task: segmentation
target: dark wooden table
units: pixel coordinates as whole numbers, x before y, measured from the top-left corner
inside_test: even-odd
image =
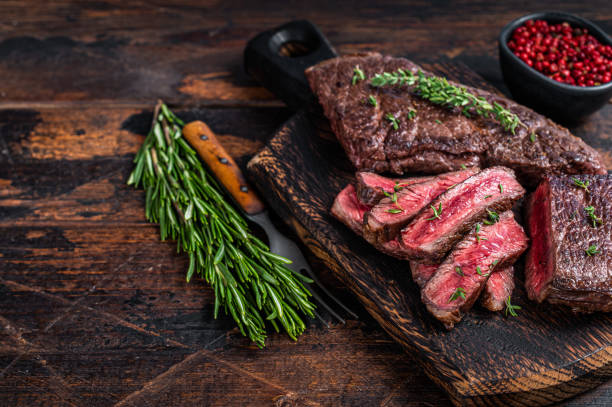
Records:
[[[509,2],[411,2],[405,5],[378,6],[372,1],[340,6],[329,2],[184,2],[72,1],[40,2],[0,2],[0,406],[168,406],[250,405],[449,406],[448,399],[345,291],[324,268],[314,264],[316,271],[360,316],[328,329],[314,321],[297,343],[282,335],[271,335],[266,350],[258,350],[238,333],[229,317],[212,320],[212,293],[202,282],[184,283],[185,261],[169,242],[158,242],[157,227],[144,222],[143,193],[124,186],[134,156],[150,123],[152,105],[161,97],[186,119],[203,119],[212,127],[242,167],[291,112],[242,71],[242,51],[247,40],[260,31],[293,19],[308,18],[317,24],[341,53],[373,49],[422,61],[446,59],[464,63],[504,91],[497,60],[496,35],[509,19],[547,7]],[[612,6],[606,0],[565,2],[555,7],[590,18],[612,33]],[[573,131],[580,136],[598,132],[612,136],[612,106],[607,106]],[[612,381],[567,402],[566,406],[607,406],[612,404]],[[612,156],[604,160],[612,169]]]

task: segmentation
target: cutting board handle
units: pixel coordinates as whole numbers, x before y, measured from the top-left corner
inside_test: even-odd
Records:
[[[314,96],[311,92],[304,73],[305,69],[320,62],[338,56],[327,39],[314,24],[306,20],[296,20],[259,34],[249,41],[244,52],[244,63],[246,72],[251,75],[283,101],[291,108],[295,110],[315,101]]]

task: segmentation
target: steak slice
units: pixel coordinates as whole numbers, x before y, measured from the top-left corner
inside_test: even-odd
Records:
[[[406,256],[413,260],[425,260],[431,262],[441,259],[451,248],[474,224],[487,216],[488,211],[500,212],[508,210],[523,195],[525,191],[515,178],[512,170],[502,167],[490,167],[467,179],[453,188],[440,195],[427,207],[422,209],[408,225],[401,232],[400,241],[406,250]],[[437,216],[434,212],[434,208],[440,212]]]
[[[421,293],[422,301],[430,312],[448,328],[452,328],[472,306],[478,297],[488,278],[488,274],[492,272],[497,268],[501,269],[513,264],[520,255],[526,248],[528,239],[522,228],[515,220],[511,211],[506,211],[499,216],[499,221],[491,225],[484,225],[479,232],[480,240],[478,240],[474,229],[461,241],[456,245],[445,260],[424,287]],[[463,289],[463,296],[454,296],[458,289]]]
[[[562,304],[572,307],[575,311],[612,311],[612,218],[612,175],[594,176],[581,175],[572,177],[568,176],[555,176],[546,178],[532,195],[527,205],[528,231],[532,239],[532,245],[526,259],[525,278],[526,289],[530,299],[540,302],[546,299],[551,303]],[[602,219],[603,224],[596,223],[596,228],[584,208],[594,207],[594,215]],[[598,253],[589,256],[585,250],[592,245],[597,246]],[[588,184],[588,191],[576,185],[575,179]]]
[[[364,220],[366,237],[369,241],[386,241],[396,238],[401,228],[410,222],[418,212],[435,198],[455,185],[460,183],[478,172],[477,167],[460,171],[443,174],[433,177],[426,181],[406,186],[397,192],[397,199],[394,203],[392,198],[384,198],[367,213]]]
[[[486,308],[491,311],[501,311],[505,305],[505,301],[511,294],[514,288],[514,268],[511,266],[500,270],[495,270],[489,277],[485,284],[484,289],[480,297],[480,303]],[[413,279],[421,289],[422,289],[435,273],[441,264],[426,264],[414,262],[410,262],[410,267]]]
[[[358,235],[363,237],[363,220],[364,214],[372,207],[361,204],[357,198],[356,190],[353,185],[347,185],[336,197],[332,206],[331,211],[332,215],[347,226]],[[378,250],[388,255],[401,259],[405,259],[404,249],[396,239],[385,242],[377,243],[373,244]]]
[[[356,183],[357,195],[360,202],[367,205],[375,205],[382,199],[385,197],[385,192],[392,194],[396,188],[402,188],[412,184],[424,182],[432,178],[430,177],[416,177],[397,179],[387,178],[375,173],[362,171],[356,174],[357,184]]]
[[[462,165],[486,167],[499,164],[514,169],[523,183],[534,186],[547,174],[605,174],[606,170],[599,153],[564,128],[541,115],[504,97],[482,90],[466,87],[468,91],[486,99],[490,104],[497,103],[516,114],[524,125],[517,127],[514,135],[503,129],[495,119],[472,115],[471,119],[461,114],[460,109],[450,109],[435,105],[415,95],[410,87],[378,88],[371,87],[367,79],[352,84],[355,67],[359,67],[367,78],[384,71],[391,72],[400,68],[415,73],[421,70],[427,76],[433,75],[407,59],[388,57],[374,52],[330,59],[308,68],[305,72],[311,88],[318,98],[335,134],[357,170],[402,174],[408,172],[439,173],[458,170]],[[384,117],[389,113],[398,119],[397,130]],[[365,101],[370,95],[377,99],[376,107]],[[408,118],[409,112],[417,112],[413,118]]]
[[[485,285],[484,289],[480,298],[480,302],[482,306],[491,311],[502,311],[505,307],[505,301],[512,293],[515,287],[514,280],[514,270],[512,266],[499,270],[497,270],[491,274]]]

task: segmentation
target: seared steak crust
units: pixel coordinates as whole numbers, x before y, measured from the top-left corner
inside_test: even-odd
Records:
[[[541,115],[504,97],[479,89],[466,87],[468,91],[483,97],[490,103],[496,102],[517,115],[526,127],[518,126],[514,135],[506,131],[493,119],[476,116],[468,119],[457,110],[436,106],[414,95],[406,88],[372,88],[365,79],[352,86],[353,70],[357,65],[367,78],[384,71],[394,71],[399,68],[416,72],[423,69],[407,59],[382,56],[376,52],[327,60],[307,69],[305,73],[327,116],[336,135],[350,159],[358,170],[402,174],[408,172],[438,173],[458,170],[462,165],[486,167],[498,164],[514,169],[520,180],[527,185],[535,185],[547,174],[604,174],[606,170],[597,152],[567,130]],[[399,125],[397,131],[384,116],[389,113],[397,118]],[[376,107],[366,102],[370,94],[378,100]],[[407,118],[410,111],[417,111],[415,118]]]
[[[546,299],[551,303],[562,304],[572,307],[576,311],[612,311],[612,175],[593,176],[582,175],[580,176],[558,176],[548,177],[531,196],[527,205],[529,234],[532,238],[532,246],[527,254],[526,265],[526,289],[530,299],[540,302]],[[602,223],[594,225],[584,208],[594,207],[594,215],[602,219]],[[598,253],[589,256],[585,250],[592,245],[596,245]],[[576,180],[588,184],[588,191],[576,185]]]

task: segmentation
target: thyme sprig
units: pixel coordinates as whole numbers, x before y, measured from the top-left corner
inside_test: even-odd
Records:
[[[601,217],[597,217],[595,214],[595,210],[594,206],[588,206],[584,208],[584,209],[593,225],[594,228],[596,228],[598,223],[599,224],[603,224],[603,220]]]
[[[494,224],[499,221],[499,214],[498,216],[497,212],[493,211],[487,209],[488,219],[483,220],[483,223],[487,225],[491,225]]]
[[[437,209],[432,205],[430,205],[431,210],[432,208],[433,213],[433,217],[429,218],[428,218],[425,220],[431,221],[437,218],[438,219],[440,219],[440,215],[442,212],[442,203],[440,203],[438,208]]]
[[[574,185],[578,186],[578,187],[582,188],[588,193],[590,192],[588,188],[590,184],[590,182],[589,180],[581,181],[581,180],[577,178],[573,178]]]
[[[420,70],[417,74],[400,68],[393,72],[385,72],[377,74],[370,78],[370,83],[373,87],[396,86],[405,86],[414,87],[414,91],[418,96],[435,104],[450,107],[458,107],[465,116],[470,117],[474,113],[481,116],[493,118],[499,122],[504,129],[513,133],[518,125],[526,127],[520,120],[517,115],[504,108],[496,102],[490,103],[483,98],[468,92],[465,88],[456,86],[449,83],[446,78],[433,76],[425,76]]]
[[[451,302],[459,298],[465,299],[466,297],[466,293],[465,289],[461,287],[457,287],[453,293],[450,297],[448,302],[450,303]]]
[[[590,245],[585,251],[585,252],[589,257],[597,254],[600,254],[601,252],[596,245]]]
[[[221,308],[232,317],[243,335],[247,336],[260,347],[265,346],[266,330],[266,319],[278,332],[280,324],[291,338],[295,339],[306,329],[300,313],[312,317],[315,306],[309,300],[310,294],[302,283],[312,281],[286,267],[288,260],[269,251],[269,247],[251,233],[245,219],[231,206],[217,183],[204,168],[195,151],[185,140],[182,135],[183,122],[160,102],[155,110],[151,129],[134,159],[135,166],[127,181],[128,185],[142,186],[146,192],[145,209],[146,219],[159,224],[161,240],[172,239],[177,241],[177,251],[186,253],[190,259],[186,275],[187,282],[196,274],[207,281],[215,292],[214,315],[216,319]]]
[[[356,66],[355,66],[353,70],[352,85],[355,85],[358,81],[365,80],[365,75],[363,71],[363,70],[360,69],[358,65]]]
[[[391,113],[387,113],[384,117],[386,120],[390,122],[394,130],[398,130],[399,126],[399,122],[397,118]]]
[[[518,305],[513,305],[511,302],[511,296],[508,296],[505,301],[506,308],[505,309],[505,313],[506,317],[509,315],[515,317],[519,315],[515,312],[518,310],[522,309],[522,307]]]

